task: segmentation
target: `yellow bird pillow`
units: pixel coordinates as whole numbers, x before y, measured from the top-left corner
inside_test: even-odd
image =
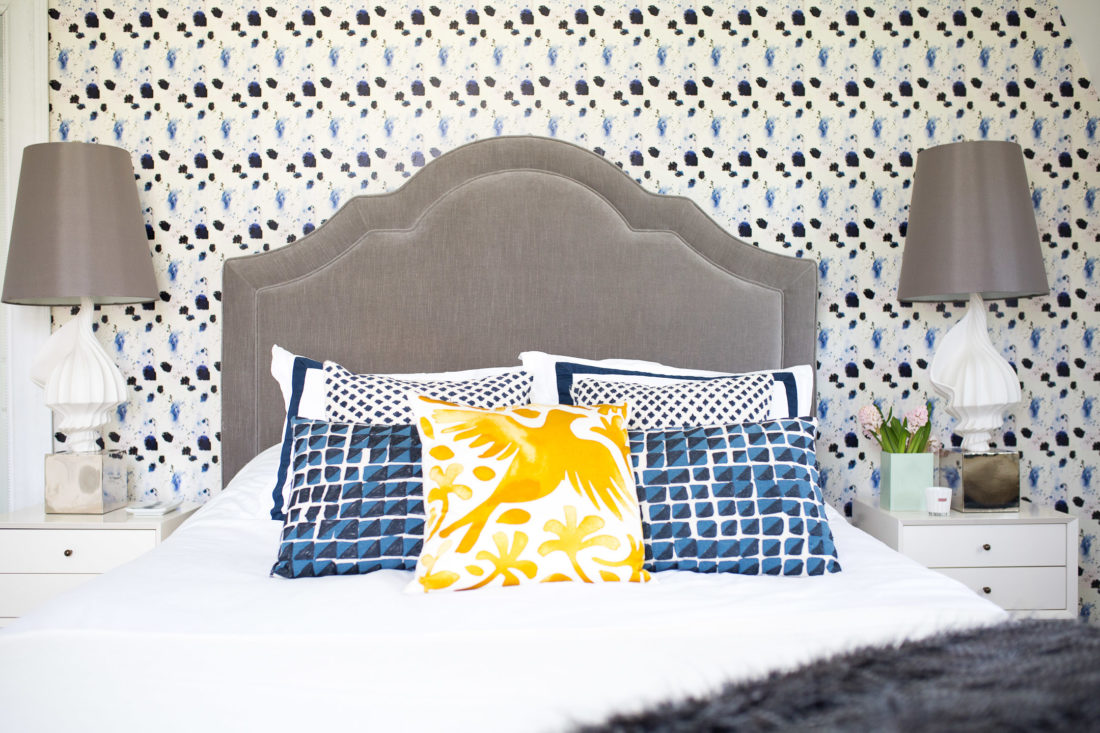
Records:
[[[468,589],[553,581],[647,581],[639,506],[629,456],[625,405],[587,407],[534,405],[492,409],[468,408],[413,395],[409,397],[422,442],[423,481],[427,518],[424,543],[409,592]]]

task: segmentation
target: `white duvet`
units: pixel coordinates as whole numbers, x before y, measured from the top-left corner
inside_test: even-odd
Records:
[[[270,577],[281,525],[265,517],[276,456],[269,450],[156,550],[65,595],[0,632],[0,729],[15,731],[321,731],[555,731],[669,698],[708,692],[727,680],[742,680],[868,644],[894,643],[943,630],[999,622],[1006,614],[953,580],[917,565],[829,513],[844,572],[824,578],[783,578],[665,572],[650,584],[567,584],[420,595],[403,594],[409,573],[385,570],[371,575],[289,580]]]

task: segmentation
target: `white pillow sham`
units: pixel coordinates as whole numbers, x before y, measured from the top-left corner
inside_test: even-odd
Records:
[[[810,415],[814,390],[814,369],[808,364],[780,369],[741,373],[730,373],[672,367],[655,362],[627,359],[592,360],[534,351],[520,353],[523,368],[533,375],[532,401],[541,404],[557,404],[560,400],[560,388],[557,371],[558,364],[570,364],[629,372],[639,372],[643,374],[613,374],[583,373],[583,379],[602,379],[612,381],[626,381],[637,384],[667,385],[677,377],[728,377],[759,373],[772,375],[775,380],[769,418],[778,419]],[[785,373],[791,375],[795,383],[797,396],[794,405],[788,404],[786,384],[778,378]]]
[[[271,520],[271,488],[276,477],[281,455],[281,444],[276,444],[266,449],[246,463],[223,489],[211,497],[188,523],[190,524],[201,517],[202,521],[259,520]]]

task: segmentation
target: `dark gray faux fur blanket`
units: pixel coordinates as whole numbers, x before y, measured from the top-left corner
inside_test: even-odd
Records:
[[[585,733],[616,733],[712,731],[1064,731],[1069,732],[1100,731],[1100,628],[1071,621],[1033,620],[943,635],[894,647],[868,648],[748,683],[728,685],[716,694],[693,700],[658,705],[642,713],[617,716],[600,726],[582,728]]]

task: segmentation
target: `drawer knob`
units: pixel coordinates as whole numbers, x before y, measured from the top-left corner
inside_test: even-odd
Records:
[[[991,549],[991,545],[987,543],[986,543],[982,545],[982,549],[986,551],[990,551]]]
[[[71,557],[73,553],[74,552],[70,549],[65,549],[63,553],[65,557]]]
[[[982,589],[985,594],[991,594],[991,588],[988,586],[984,586]]]

